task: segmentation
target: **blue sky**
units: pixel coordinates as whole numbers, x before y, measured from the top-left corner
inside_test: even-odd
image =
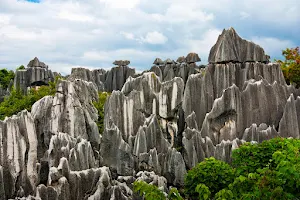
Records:
[[[202,60],[201,64],[206,64],[210,49],[216,41],[218,36],[224,28],[234,27],[240,36],[245,39],[250,40],[262,46],[272,59],[281,57],[281,50],[290,47],[300,46],[300,0],[294,0],[214,0],[208,1],[188,0],[44,0],[0,0],[0,68],[14,69],[21,64],[27,65],[30,60],[36,56],[53,70],[66,74],[70,73],[72,67],[102,68],[113,68],[112,61],[119,59],[127,59],[131,61],[130,66],[135,67],[138,72],[150,68],[156,57],[176,59],[180,56],[193,52],[198,53]]]

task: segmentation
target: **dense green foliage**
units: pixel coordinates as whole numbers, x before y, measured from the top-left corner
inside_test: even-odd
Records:
[[[300,198],[300,140],[296,139],[275,138],[259,144],[244,143],[240,148],[233,151],[232,158],[232,168],[222,161],[217,161],[213,158],[207,159],[188,172],[185,182],[185,191],[190,199],[258,199],[295,199]],[[232,175],[234,175],[234,180]]]
[[[285,79],[288,84],[291,83],[297,84],[296,85],[296,87],[300,87],[300,54],[299,47],[295,47],[297,48],[287,48],[287,49],[282,51],[282,55],[286,58],[285,59],[284,61],[278,60],[276,60],[281,66]]]
[[[232,167],[228,164],[224,162],[215,159],[215,158],[211,157],[200,163],[192,169],[188,171],[185,180],[185,194],[191,199],[198,199],[199,195],[202,195],[203,198],[207,196],[207,198],[213,195],[220,190],[227,187],[234,179],[234,171]],[[209,191],[206,190],[209,188]]]
[[[13,89],[10,95],[6,97],[5,97],[4,101],[0,103],[0,120],[2,120],[7,116],[11,116],[25,109],[26,109],[31,112],[31,108],[34,103],[43,97],[49,95],[54,95],[56,91],[56,87],[57,79],[55,82],[51,82],[50,81],[49,86],[41,86],[38,90],[32,89],[29,91],[27,95],[23,95],[21,91]]]
[[[165,200],[166,198],[161,190],[159,190],[157,186],[150,184],[147,183],[143,181],[135,181],[133,184],[133,191],[141,196],[143,196],[145,200]]]
[[[93,102],[93,104],[98,111],[98,116],[99,114],[97,124],[99,131],[100,134],[102,134],[104,130],[104,106],[107,98],[109,97],[110,93],[104,92],[100,92],[98,93],[99,97],[99,101],[97,102]]]
[[[183,199],[180,194],[176,188],[171,188],[167,197],[164,194],[157,186],[150,184],[147,183],[143,181],[135,181],[133,184],[133,191],[146,200],[183,200]]]
[[[9,71],[6,69],[1,69],[0,72],[0,87],[4,88],[2,89],[7,89],[8,86],[10,82],[14,77],[14,75],[15,75],[13,71]]]

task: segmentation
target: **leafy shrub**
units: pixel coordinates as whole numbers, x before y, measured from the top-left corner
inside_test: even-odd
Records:
[[[145,200],[165,200],[166,198],[161,190],[159,190],[157,186],[150,184],[147,183],[143,181],[135,181],[133,184],[133,190],[134,192],[139,194],[140,196],[144,197]]]
[[[244,143],[240,148],[234,150],[232,154],[232,164],[237,170],[237,175],[247,175],[248,173],[252,173],[256,172],[256,170],[264,167],[268,164],[274,164],[269,160],[271,159],[274,152],[283,148],[284,148],[285,144],[285,139],[283,138],[276,138],[271,140],[265,141],[259,144]]]
[[[5,97],[4,101],[0,103],[0,120],[5,120],[3,119],[7,116],[11,116],[25,109],[31,112],[31,108],[34,103],[43,97],[49,95],[54,96],[54,95],[56,91],[57,78],[55,82],[51,82],[50,81],[49,86],[41,86],[38,90],[32,89],[29,91],[27,95],[23,95],[21,91],[13,89],[10,95],[6,97]]]
[[[297,48],[287,48],[287,49],[282,51],[282,55],[285,57],[285,61],[277,60],[274,61],[278,62],[281,66],[282,71],[287,83],[292,83],[296,84],[296,88],[300,86],[300,54],[299,47],[295,47]]]
[[[157,186],[150,184],[147,183],[143,181],[135,181],[133,184],[133,191],[139,195],[139,196],[144,197],[145,200],[166,200],[164,199],[173,200],[183,200],[183,199],[177,189],[173,187],[171,188],[167,197],[164,194]]]
[[[229,184],[228,189],[233,193],[234,199],[293,199],[300,198],[300,139],[275,138],[259,144],[248,144],[243,145],[238,149],[234,150],[233,155],[233,162],[235,163],[237,174],[243,174],[234,179],[233,183]],[[217,195],[221,196],[221,193]]]
[[[7,89],[8,86],[11,80],[13,80],[13,79],[15,75],[13,71],[9,71],[6,69],[1,69],[0,72],[0,87],[4,88],[2,89]]]
[[[98,111],[98,116],[99,114],[97,123],[98,129],[100,134],[102,134],[104,130],[104,106],[107,98],[109,97],[110,93],[104,92],[100,92],[98,93],[99,97],[99,101],[97,102],[93,102],[93,104]]]
[[[199,190],[204,191],[206,186],[213,197],[219,190],[227,187],[233,181],[234,177],[234,169],[228,164],[222,161],[217,160],[211,156],[211,158],[207,158],[192,169],[188,171],[188,172],[185,178],[185,194],[191,199],[198,199],[195,197],[199,196]],[[199,184],[203,184],[200,187]]]
[[[168,195],[168,199],[171,200],[183,200],[183,199],[177,189],[178,188],[173,188],[175,187],[171,188]]]

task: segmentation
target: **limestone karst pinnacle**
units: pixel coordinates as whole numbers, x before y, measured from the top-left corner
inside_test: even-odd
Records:
[[[234,28],[230,27],[228,30],[224,29],[221,34],[218,38],[216,44],[211,48],[208,59],[208,63],[216,63],[237,62],[241,63],[246,62],[267,62],[268,60],[263,48],[258,45],[246,40],[241,38],[236,32]]]
[[[74,68],[68,79],[59,81],[56,94],[42,98],[33,105],[31,112],[23,111],[0,122],[0,199],[50,199],[105,199],[126,200],[133,199],[132,183],[136,180],[143,180],[160,186],[166,193],[169,185],[182,187],[186,172],[204,159],[213,156],[223,161],[231,162],[231,151],[246,141],[254,141],[258,142],[278,136],[299,138],[300,128],[300,90],[286,84],[279,64],[265,63],[266,55],[261,47],[238,36],[234,28],[223,31],[210,51],[209,64],[202,69],[195,63],[201,60],[195,52],[177,60],[167,59],[165,63],[160,58],[156,58],[151,69],[140,74],[135,74],[135,70],[127,66],[128,62],[115,62],[116,66],[110,70]],[[104,109],[104,132],[99,135],[97,126],[98,112],[92,102],[97,101],[99,91],[111,92]],[[22,73],[17,73],[15,82],[20,84],[22,80],[32,80],[35,76],[28,70],[45,69],[40,67],[29,67]],[[37,66],[39,62],[35,58],[30,66]],[[25,86],[33,81],[24,81]]]

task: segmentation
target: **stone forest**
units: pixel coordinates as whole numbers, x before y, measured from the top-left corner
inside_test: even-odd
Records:
[[[279,64],[270,62],[270,58],[261,46],[241,38],[232,27],[223,31],[210,51],[207,65],[196,65],[201,59],[197,53],[189,53],[174,60],[154,58],[153,66],[148,70],[138,74],[130,65],[130,60],[115,60],[112,70],[97,69],[73,68],[71,74],[64,77],[57,73],[51,71],[51,67],[35,58],[24,68],[16,70],[6,89],[0,87],[0,100],[3,104],[11,92],[17,89],[20,96],[27,95],[32,91],[36,92],[52,85],[54,89],[47,95],[32,100],[32,106],[6,116],[1,116],[0,127],[0,199],[84,200],[169,199],[243,199],[263,199],[263,196],[255,196],[257,191],[264,193],[260,184],[253,183],[268,170],[276,175],[278,168],[285,163],[277,161],[278,157],[286,155],[284,149],[294,144],[291,138],[299,139],[300,130],[300,90],[292,84],[287,84]],[[234,153],[247,147],[264,144],[261,148],[266,148],[266,141],[273,141],[284,150],[265,154],[270,162],[259,171],[242,175],[241,168],[233,169]],[[264,199],[296,199],[300,197],[300,169],[298,161],[295,168],[286,179],[281,169],[283,182],[270,189],[278,197]],[[219,181],[210,185],[205,174],[196,184],[196,177],[189,173],[211,162],[211,169]],[[236,178],[232,177],[227,185],[217,188],[218,183],[227,181],[227,176],[221,176],[222,167],[230,168],[233,173],[239,173]],[[254,189],[245,194],[234,190],[246,188],[244,184],[252,185]],[[256,156],[255,151],[250,151],[239,163]],[[101,107],[98,103],[104,95],[106,100]],[[298,142],[295,146],[298,156],[300,146]],[[251,162],[243,165],[250,166]]]

